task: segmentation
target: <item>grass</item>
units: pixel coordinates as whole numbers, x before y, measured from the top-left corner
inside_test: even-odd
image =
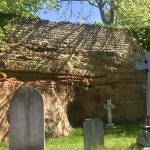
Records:
[[[133,124],[120,125],[118,126],[122,128],[122,131],[119,133],[105,133],[105,150],[130,150],[132,146],[136,141],[136,138],[140,129],[140,127],[139,123],[137,124],[135,123]],[[83,132],[81,128],[80,128],[72,131],[72,132],[69,136],[65,137],[57,138],[52,138],[46,139],[45,146],[45,150],[51,150],[49,149],[58,150],[82,150],[84,149],[83,142]],[[8,150],[8,144],[6,143],[0,145],[0,150]]]
[[[49,150],[51,149],[56,150],[83,150],[83,134],[82,129],[76,129],[67,137],[58,138],[50,139],[46,140],[46,148],[44,149]]]

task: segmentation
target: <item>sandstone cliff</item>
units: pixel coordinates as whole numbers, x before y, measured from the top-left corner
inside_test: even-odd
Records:
[[[14,77],[24,85],[29,84],[39,89],[42,94],[43,95],[46,107],[46,129],[47,135],[66,135],[72,126],[81,126],[84,119],[91,117],[99,117],[106,121],[107,119],[107,113],[103,106],[108,99],[112,99],[112,103],[116,105],[116,108],[113,112],[113,117],[115,121],[131,121],[141,119],[145,114],[145,74],[134,69],[135,61],[139,59],[143,54],[143,50],[135,43],[130,39],[126,31],[121,29],[115,29],[97,26],[66,23],[54,23],[38,19],[22,19],[16,18],[13,20],[16,30],[12,33],[6,33],[6,40],[10,48],[8,52],[0,50],[0,67],[2,72],[6,73],[9,78]],[[65,125],[66,130],[62,131]]]

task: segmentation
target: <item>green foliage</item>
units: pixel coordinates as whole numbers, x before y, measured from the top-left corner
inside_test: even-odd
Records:
[[[52,149],[57,150],[81,150],[85,149],[83,147],[83,133],[82,129],[75,129],[75,131],[74,129],[70,135],[66,137],[56,138],[47,139],[46,142],[46,150]]]
[[[133,40],[137,41],[141,46],[141,48],[142,46],[145,50],[150,51],[150,27],[144,27],[142,28],[130,28],[128,29],[129,33],[133,38]]]
[[[39,11],[43,9],[43,8],[50,9],[57,7],[57,5],[56,0],[1,0],[0,7],[0,12],[2,12],[8,14],[13,14],[23,16],[33,16]]]
[[[108,18],[114,17],[114,22],[110,22],[112,23],[108,25],[111,27],[115,27],[114,26],[118,28],[122,27],[128,30],[130,34],[133,38],[135,40],[145,49],[148,50],[150,50],[150,8],[150,0],[102,0],[97,2],[99,2],[98,8],[100,12],[101,13],[101,7],[104,6],[101,4],[104,4],[108,6],[106,9],[103,17],[107,19]],[[90,0],[90,5],[97,6],[93,4],[95,4],[96,0]],[[104,21],[102,20],[104,25],[106,25]],[[111,11],[110,12],[111,8],[113,11]],[[113,16],[113,12],[114,11],[114,14]],[[102,14],[101,14],[101,18],[102,16]]]
[[[0,5],[0,50],[7,49],[8,49],[7,45],[4,40],[4,35],[6,28],[9,29],[11,29],[11,20],[14,16],[18,15],[17,16],[31,17],[35,17],[38,12],[44,9],[48,10],[49,9],[54,9],[58,10],[59,9],[59,5],[56,2],[56,0],[1,0]]]
[[[120,26],[123,27],[128,28],[128,30],[130,34],[136,42],[137,41],[144,49],[149,50],[150,50],[150,1],[148,0],[119,0],[118,9],[117,7],[116,14],[116,21],[115,26],[120,27]]]
[[[137,42],[139,42],[141,46],[148,50],[150,49],[150,0],[105,0],[99,1],[99,3],[98,4],[96,0],[90,0],[89,4],[94,6],[97,7],[103,6],[103,11],[99,8],[100,11],[102,16],[105,15],[104,19],[114,17],[116,18],[112,19],[116,21],[112,23],[116,27],[127,27],[129,31],[129,32]],[[54,9],[58,11],[60,8],[61,4],[56,1],[58,0],[1,0],[0,5],[0,49],[7,49],[7,44],[3,41],[4,37],[5,30],[9,28],[10,30],[10,22],[13,16],[17,15],[22,16],[29,17],[35,17],[38,12],[42,10],[46,11],[49,10]],[[104,11],[104,4],[108,6],[107,10],[111,9],[114,11]],[[95,21],[94,24],[98,24]],[[113,15],[110,13],[114,13]]]
[[[10,14],[6,14],[2,12],[0,12],[0,20],[1,18],[0,25],[0,50],[7,50],[8,48],[8,47],[4,40],[5,33],[6,29],[11,29],[10,21],[14,15]]]
[[[135,27],[133,28],[137,27],[135,28],[144,27],[150,26],[150,1],[148,0],[120,0],[120,2],[116,11],[116,25],[122,26]]]

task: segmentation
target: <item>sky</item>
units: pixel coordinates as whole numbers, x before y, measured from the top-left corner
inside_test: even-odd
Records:
[[[86,23],[91,24],[96,21],[101,23],[101,19],[100,14],[98,8],[91,6],[86,2],[82,2],[84,3],[82,5],[81,2],[74,2],[76,1],[72,2],[72,6],[70,3],[68,6],[68,2],[63,2],[63,5],[59,12],[52,10],[54,11],[47,11],[43,10],[37,15],[42,19],[44,19],[49,20],[53,22],[67,21],[76,23],[77,22]]]

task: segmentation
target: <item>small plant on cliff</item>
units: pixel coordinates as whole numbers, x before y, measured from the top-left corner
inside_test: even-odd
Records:
[[[10,25],[11,20],[14,16],[35,17],[38,12],[43,9],[50,9],[55,8],[53,9],[58,9],[58,4],[57,6],[56,0],[1,0],[0,5],[0,50],[5,50],[8,48],[6,43],[5,43],[4,39],[6,28],[9,29],[11,29],[11,23]]]
[[[130,35],[132,36],[133,40],[137,41],[145,50],[150,51],[150,27],[143,27],[139,28],[132,28],[128,29]]]
[[[6,30],[12,30],[12,29],[10,22],[11,18],[12,20],[13,15],[11,14],[6,14],[2,12],[0,12],[0,20],[1,18],[0,27],[0,50],[2,51],[3,50],[7,50],[8,48],[8,47],[5,41],[4,40]]]
[[[120,26],[126,28],[129,32],[130,36],[137,42],[146,50],[150,50],[150,1],[148,0],[121,0],[117,10],[116,13],[116,21],[115,26],[120,27]]]

